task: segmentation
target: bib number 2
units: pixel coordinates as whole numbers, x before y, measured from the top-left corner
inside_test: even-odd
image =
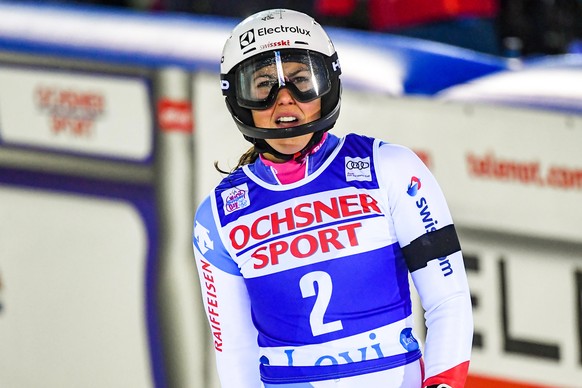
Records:
[[[336,331],[342,330],[343,326],[341,320],[329,322],[324,322],[324,316],[330,302],[333,288],[332,279],[328,273],[321,271],[309,272],[301,278],[299,284],[303,298],[316,296],[316,300],[313,308],[310,314],[310,325],[313,336],[316,336]],[[317,283],[317,289],[315,286]]]

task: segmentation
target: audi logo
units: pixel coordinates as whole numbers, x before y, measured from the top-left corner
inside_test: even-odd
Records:
[[[362,170],[366,169],[370,167],[370,163],[365,161],[347,161],[346,164],[346,168],[349,170],[357,169],[358,170]]]

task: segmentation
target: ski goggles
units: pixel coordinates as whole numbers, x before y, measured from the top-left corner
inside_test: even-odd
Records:
[[[273,105],[281,88],[287,88],[295,99],[304,103],[317,99],[330,91],[331,83],[328,69],[324,55],[307,50],[286,50],[282,51],[276,50],[255,58],[250,59],[239,66],[235,74],[237,104],[244,108],[260,110],[268,108]]]

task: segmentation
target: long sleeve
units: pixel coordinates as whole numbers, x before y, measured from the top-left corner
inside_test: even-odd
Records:
[[[462,253],[458,251],[446,257],[451,275],[445,277],[441,268],[442,259],[437,259],[425,267],[412,273],[413,280],[420,297],[425,313],[426,325],[428,329],[425,348],[425,386],[436,384],[445,383],[454,388],[464,387],[469,365],[473,330],[473,326],[470,297],[463,264]]]
[[[468,284],[462,255],[451,215],[444,196],[436,180],[428,169],[413,152],[404,147],[386,144],[380,146],[379,163],[383,168],[382,175],[388,190],[389,202],[398,239],[425,312],[427,335],[424,352],[425,370],[425,381],[423,386],[445,383],[454,388],[463,388],[466,379],[471,352],[473,329],[472,310]]]
[[[223,388],[257,388],[262,386],[259,376],[259,361],[257,339],[257,332],[252,322],[249,298],[243,279],[236,264],[231,258],[221,242],[212,209],[211,201],[207,198],[200,206],[196,214],[194,223],[193,242],[194,253],[198,270],[204,305],[214,345],[218,374]]]

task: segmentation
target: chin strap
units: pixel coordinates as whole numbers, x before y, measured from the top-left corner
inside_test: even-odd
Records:
[[[320,143],[324,135],[325,131],[321,130],[313,133],[313,135],[307,145],[303,149],[298,152],[294,154],[283,154],[276,150],[272,147],[263,139],[254,139],[253,143],[256,151],[261,154],[266,153],[272,154],[279,159],[286,161],[294,160],[301,163],[305,157],[309,154],[316,145]]]

